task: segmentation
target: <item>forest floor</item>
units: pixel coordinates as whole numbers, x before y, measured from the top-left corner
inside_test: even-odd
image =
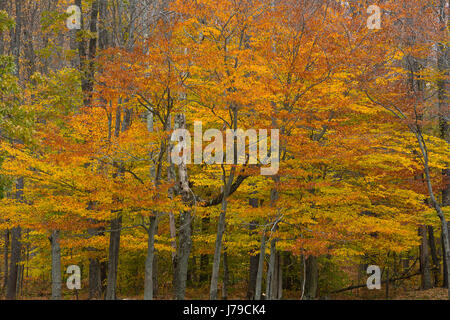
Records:
[[[448,292],[446,288],[431,288],[433,289],[425,290],[421,290],[407,291],[398,295],[394,297],[394,300],[448,300]]]

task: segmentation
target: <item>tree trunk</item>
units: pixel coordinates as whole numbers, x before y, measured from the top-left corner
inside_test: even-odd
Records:
[[[443,286],[444,288],[448,288],[448,275],[446,271],[447,269],[447,261],[444,249],[445,247],[442,233],[442,229],[441,232],[441,240],[440,238],[442,251],[443,269]],[[449,232],[450,234],[450,229]]]
[[[189,257],[192,245],[191,234],[191,211],[187,210],[180,213],[179,243],[177,247],[177,254],[173,260],[174,268],[173,285],[174,283],[175,296],[177,300],[184,300],[185,298],[186,285],[188,268]],[[192,196],[192,191],[189,186],[189,182],[187,169],[185,161],[183,161],[178,165],[179,193],[181,194],[183,202],[191,207],[194,200]],[[184,114],[180,114],[175,117],[174,122],[175,128],[186,129],[186,120]]]
[[[210,293],[210,300],[217,300],[218,294],[218,283],[220,263],[220,259],[222,243],[222,240],[225,229],[226,210],[227,204],[226,195],[222,202],[222,209],[219,218],[217,236],[216,234],[215,250],[213,260],[213,267],[211,276]]]
[[[305,286],[304,299],[307,300],[312,300],[316,298],[317,297],[318,285],[318,271],[317,258],[311,255],[306,259],[306,273]]]
[[[89,300],[96,299],[101,299],[102,295],[102,277],[101,266],[100,262],[98,258],[90,258],[89,261]]]
[[[437,57],[438,70],[443,74],[442,78],[438,80],[438,102],[439,114],[440,132],[441,138],[450,144],[450,126],[449,126],[445,116],[448,109],[448,81],[445,77],[449,75],[448,68],[448,46],[444,43],[438,43],[438,59]],[[441,229],[443,250],[444,270],[444,281],[447,284],[449,300],[450,298],[450,287],[449,283],[450,269],[450,246],[448,225],[436,201],[435,201],[434,205],[441,221]],[[448,23],[447,10],[447,0],[440,0],[438,9],[439,11],[439,23],[443,41],[445,41],[447,34]],[[450,168],[445,168],[442,173],[444,182],[444,187],[442,191],[442,206],[445,207],[450,205]]]
[[[154,254],[153,263],[153,269],[152,273],[153,281],[153,297],[155,297],[158,293],[158,255]],[[156,230],[155,234],[157,234],[159,232]]]
[[[267,272],[266,281],[266,300],[273,300],[273,289],[275,278],[275,268],[277,251],[276,250],[276,239],[272,239],[270,243],[271,247],[269,260],[269,264]]]
[[[254,300],[255,298],[256,283],[258,271],[259,258],[259,254],[255,255],[251,251],[250,254],[250,260],[249,273],[249,277],[247,291],[247,299],[250,300]],[[256,223],[252,222],[249,229],[253,231],[256,227]],[[250,232],[253,233],[252,231]]]
[[[17,291],[17,281],[19,274],[19,266],[21,254],[21,244],[20,240],[21,236],[21,227],[14,227],[11,231],[11,252],[9,272],[7,283],[7,287],[6,298],[10,300],[16,299]]]
[[[6,291],[8,275],[8,269],[9,247],[9,230],[7,229],[5,230],[4,243],[4,278],[3,289]]]
[[[200,283],[207,282],[209,282],[209,255],[207,254],[201,254],[200,259]],[[201,229],[202,233],[202,235],[204,235],[208,232],[208,228],[210,223],[210,218],[208,217],[203,217],[201,221],[202,225]]]
[[[153,300],[154,288],[154,282],[153,284],[154,276],[154,252],[155,236],[157,228],[157,218],[158,217],[154,216],[149,218],[150,222],[147,228],[148,238],[148,242],[147,255],[145,263],[145,272],[144,293],[144,300]]]
[[[110,241],[109,248],[108,271],[108,276],[105,300],[116,300],[117,296],[116,290],[117,284],[117,274],[119,258],[120,238],[122,222],[122,216],[120,216],[112,220],[111,223]]]
[[[51,270],[52,278],[52,300],[61,300],[62,296],[61,293],[62,287],[61,289],[62,284],[61,269],[61,254],[60,243],[59,239],[60,231],[58,230],[53,230],[50,239],[51,244],[52,262],[52,272]]]
[[[0,55],[2,55],[4,54],[5,44],[3,32],[0,32]],[[5,8],[6,0],[0,0],[0,10],[5,10]]]
[[[15,58],[16,70],[16,76],[19,80],[20,78],[20,62],[21,44],[22,22],[22,8],[23,0],[17,0],[15,1],[16,9],[15,28],[14,30],[12,42],[12,53]]]
[[[228,293],[229,277],[228,258],[227,254],[226,249],[224,249],[223,258],[223,265],[224,271],[223,278],[222,297],[223,300],[227,300],[228,298]]]
[[[272,300],[277,300],[281,299],[282,295],[282,257],[280,252],[276,253],[275,261],[274,272],[272,280],[271,297]]]
[[[265,249],[265,241],[266,243],[265,236],[265,230],[264,230],[261,237],[260,251],[258,264],[257,275],[255,290],[255,300],[261,300],[262,287],[263,273],[264,269]]]
[[[174,260],[174,282],[175,296],[177,300],[184,300],[185,296],[187,276],[188,266],[189,257],[192,245],[191,234],[191,211],[185,211],[180,214],[180,224],[179,239],[179,243],[177,247],[177,253]]]
[[[226,220],[226,214],[228,202],[227,199],[230,193],[231,186],[233,182],[236,170],[236,166],[233,166],[227,179],[225,171],[223,177],[224,184],[221,211],[219,218],[216,237],[215,246],[215,250],[213,260],[213,267],[211,276],[210,293],[210,300],[217,300],[218,294],[218,280],[219,276],[220,262],[222,243],[223,235],[225,230]],[[234,130],[237,130],[237,119],[238,109],[237,107],[233,107],[231,112],[233,113],[233,126]],[[234,159],[233,163],[237,165],[237,148],[236,137],[233,138]]]
[[[437,287],[439,286],[440,264],[436,247],[436,243],[434,235],[434,231],[433,226],[427,226],[429,244],[430,252],[432,260],[432,267],[431,267],[434,279],[434,286]]]
[[[420,255],[420,259],[421,281],[421,289],[426,290],[432,288],[431,275],[430,267],[429,254],[427,236],[427,230],[426,226],[419,226],[419,235],[421,236]]]

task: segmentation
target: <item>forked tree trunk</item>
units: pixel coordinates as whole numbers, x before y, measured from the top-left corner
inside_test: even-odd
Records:
[[[184,300],[185,296],[188,267],[189,257],[192,245],[191,234],[191,210],[181,211],[179,219],[180,223],[179,231],[178,235],[179,241],[177,248],[177,252],[173,260],[174,268],[173,284],[175,292],[174,292],[176,300]],[[186,164],[183,160],[178,166],[178,173],[180,193],[184,202],[191,207],[194,200],[192,196],[192,192],[189,186],[189,182]],[[174,124],[176,129],[180,128],[185,130],[186,126],[186,120],[184,114],[180,114],[175,116]]]

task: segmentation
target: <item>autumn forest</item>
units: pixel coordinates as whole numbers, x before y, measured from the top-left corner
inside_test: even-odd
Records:
[[[448,0],[0,0],[0,299],[11,300],[295,300],[450,299],[450,249],[450,144]]]

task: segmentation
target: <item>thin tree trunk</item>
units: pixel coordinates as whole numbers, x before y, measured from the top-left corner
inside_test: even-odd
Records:
[[[16,299],[17,293],[17,282],[19,274],[19,266],[21,254],[21,244],[20,240],[21,236],[21,229],[18,225],[11,230],[11,255],[9,273],[7,283],[7,287],[6,298],[10,300]],[[20,81],[20,61],[21,43],[22,21],[22,8],[23,0],[16,0],[15,3],[16,10],[15,28],[12,34],[12,42],[11,40],[12,53],[15,58],[15,62],[16,66],[15,71],[16,76]],[[24,181],[22,177],[17,179],[16,186],[16,199],[21,201],[23,197],[23,193]]]
[[[6,229],[5,231],[4,242],[4,278],[3,289],[6,291],[8,275],[8,269],[9,247],[9,233],[10,235],[9,229]]]
[[[211,276],[210,293],[210,300],[217,300],[218,296],[218,284],[220,263],[220,259],[222,244],[222,240],[225,229],[225,225],[227,202],[225,194],[222,203],[222,209],[219,218],[217,236],[216,234],[215,250],[213,260],[213,268]]]
[[[228,294],[229,276],[228,257],[226,250],[226,248],[224,248],[223,257],[223,268],[224,268],[222,294],[222,298],[223,300],[227,300],[228,298]]]
[[[431,178],[429,164],[428,154],[428,150],[426,146],[425,141],[420,131],[418,129],[415,133],[420,148],[423,156],[423,159],[425,174],[426,181],[431,203],[435,210],[441,222],[441,226],[443,242],[443,251],[445,256],[447,260],[446,268],[445,272],[447,272],[447,279],[450,274],[450,264],[448,263],[450,260],[450,251],[449,230],[447,221],[441,208],[435,197],[432,186],[431,182]],[[448,297],[450,300],[450,286],[448,286]]]
[[[220,260],[222,245],[222,241],[225,230],[226,218],[227,205],[228,203],[227,198],[230,192],[230,189],[235,175],[235,171],[236,167],[232,166],[228,180],[224,187],[221,211],[219,218],[217,234],[216,235],[215,250],[213,260],[213,267],[211,276],[210,293],[210,300],[217,300],[218,296],[218,284],[220,264]],[[234,143],[235,148],[236,148],[236,143]],[[237,154],[235,149],[235,155]],[[224,176],[224,181],[226,179]]]
[[[255,298],[256,281],[257,277],[258,269],[259,258],[259,254],[255,255],[251,251],[250,253],[249,273],[249,277],[247,291],[247,299],[250,300],[256,299]],[[253,234],[256,227],[256,222],[251,222],[249,227],[250,233],[251,234]]]
[[[420,259],[421,281],[421,288],[424,290],[430,289],[432,287],[431,276],[430,266],[429,259],[429,254],[427,236],[427,230],[426,226],[419,226],[419,235],[421,236],[420,255]]]
[[[448,275],[446,271],[447,269],[447,260],[445,254],[444,247],[445,247],[442,233],[442,229],[441,231],[441,235],[440,239],[441,245],[441,249],[443,264],[443,270],[442,268],[443,274],[443,286],[444,288],[448,288]],[[450,229],[449,232],[450,234]]]
[[[144,300],[153,300],[154,288],[153,278],[154,274],[154,251],[155,237],[157,226],[158,221],[156,216],[154,216],[149,218],[150,222],[147,228],[148,240],[147,255],[145,263],[145,269],[144,292]]]
[[[276,239],[272,239],[270,243],[271,248],[270,253],[268,271],[267,269],[266,284],[266,300],[273,300],[273,283],[275,280],[275,268],[277,251],[276,250]]]
[[[437,43],[438,52],[437,65],[439,72],[443,74],[442,78],[437,82],[438,90],[438,100],[440,137],[450,145],[450,128],[446,116],[448,108],[448,85],[449,83],[446,77],[449,73],[449,56],[448,58],[449,51],[448,46],[443,43]],[[445,207],[450,206],[450,169],[448,167],[442,170],[443,187],[442,192],[442,206]],[[445,35],[447,34],[447,30],[448,20],[446,10],[446,0],[440,0],[439,11],[439,21],[441,29],[440,31]],[[444,234],[441,229],[441,237],[443,249],[443,261],[444,287],[449,288],[449,296],[450,294],[449,277],[448,268],[448,261],[445,249],[446,243],[444,240]],[[449,232],[447,228],[447,234]]]
[[[209,262],[209,255],[207,254],[201,254],[200,257],[200,280],[199,278],[200,283],[207,282],[209,281],[209,268],[208,270]],[[202,235],[203,235],[207,234],[209,225],[210,223],[210,218],[208,217],[203,217],[201,221],[201,229]]]
[[[317,258],[311,255],[306,259],[305,267],[306,266],[305,290],[304,295],[304,299],[307,300],[312,300],[316,298],[317,297],[318,283],[318,273]]]
[[[275,263],[273,277],[271,281],[272,286],[271,291],[271,299],[273,300],[277,300],[281,299],[282,293],[282,261],[281,257],[282,257],[280,252],[276,252]]]
[[[61,300],[62,297],[61,292],[62,287],[61,266],[61,251],[60,247],[59,234],[60,234],[59,230],[53,230],[50,238],[51,246],[52,272],[51,270],[52,278],[52,300]]]
[[[264,269],[265,249],[265,241],[266,243],[265,236],[265,230],[263,230],[261,238],[260,249],[257,274],[256,284],[255,291],[255,300],[261,300],[262,287],[263,273]]]
[[[179,246],[178,244],[177,249],[177,253],[174,260],[174,282],[175,296],[177,300],[184,300],[185,298],[186,284],[187,278],[189,257],[192,245],[191,234],[191,211],[185,211],[180,214]]]
[[[12,49],[12,53],[15,58],[16,69],[16,76],[19,80],[20,78],[20,62],[21,44],[22,22],[22,10],[23,0],[17,0],[15,1],[16,9],[15,28],[13,34],[12,45],[11,43]]]
[[[122,217],[120,214],[119,217],[112,220],[111,223],[110,241],[109,248],[108,271],[108,276],[105,300],[117,300],[117,294],[116,290],[117,286],[117,275],[119,258],[120,238],[122,222]]]
[[[224,184],[221,211],[219,218],[216,237],[215,246],[215,250],[213,260],[213,267],[211,276],[210,293],[210,300],[217,300],[218,294],[218,282],[220,265],[220,261],[223,235],[225,231],[226,217],[227,207],[228,203],[227,199],[230,193],[230,191],[235,175],[236,170],[236,166],[233,166],[227,179],[225,172],[225,170],[223,174],[223,182]],[[233,115],[233,123],[232,127],[237,130],[238,124],[237,120],[238,112],[238,108],[235,106],[233,106],[231,111]],[[236,135],[233,139],[234,160],[233,163],[237,165],[237,146]]]
[[[98,258],[90,258],[89,261],[89,299],[100,299],[102,296],[102,283],[101,266],[100,262]]]
[[[433,274],[434,280],[434,286],[437,287],[439,286],[440,265],[436,247],[436,241],[434,235],[434,231],[433,226],[427,226],[429,244],[430,252],[432,260],[432,265],[431,269]]]
[[[21,227],[14,227],[11,231],[11,254],[10,261],[9,274],[7,283],[7,287],[6,298],[10,300],[16,299],[17,293],[17,281],[19,274],[19,267],[21,252],[21,244],[20,240],[21,236]]]
[[[0,55],[3,55],[4,53],[5,45],[4,36],[3,32],[0,32]],[[5,8],[6,0],[0,0],[0,10],[5,10]]]

